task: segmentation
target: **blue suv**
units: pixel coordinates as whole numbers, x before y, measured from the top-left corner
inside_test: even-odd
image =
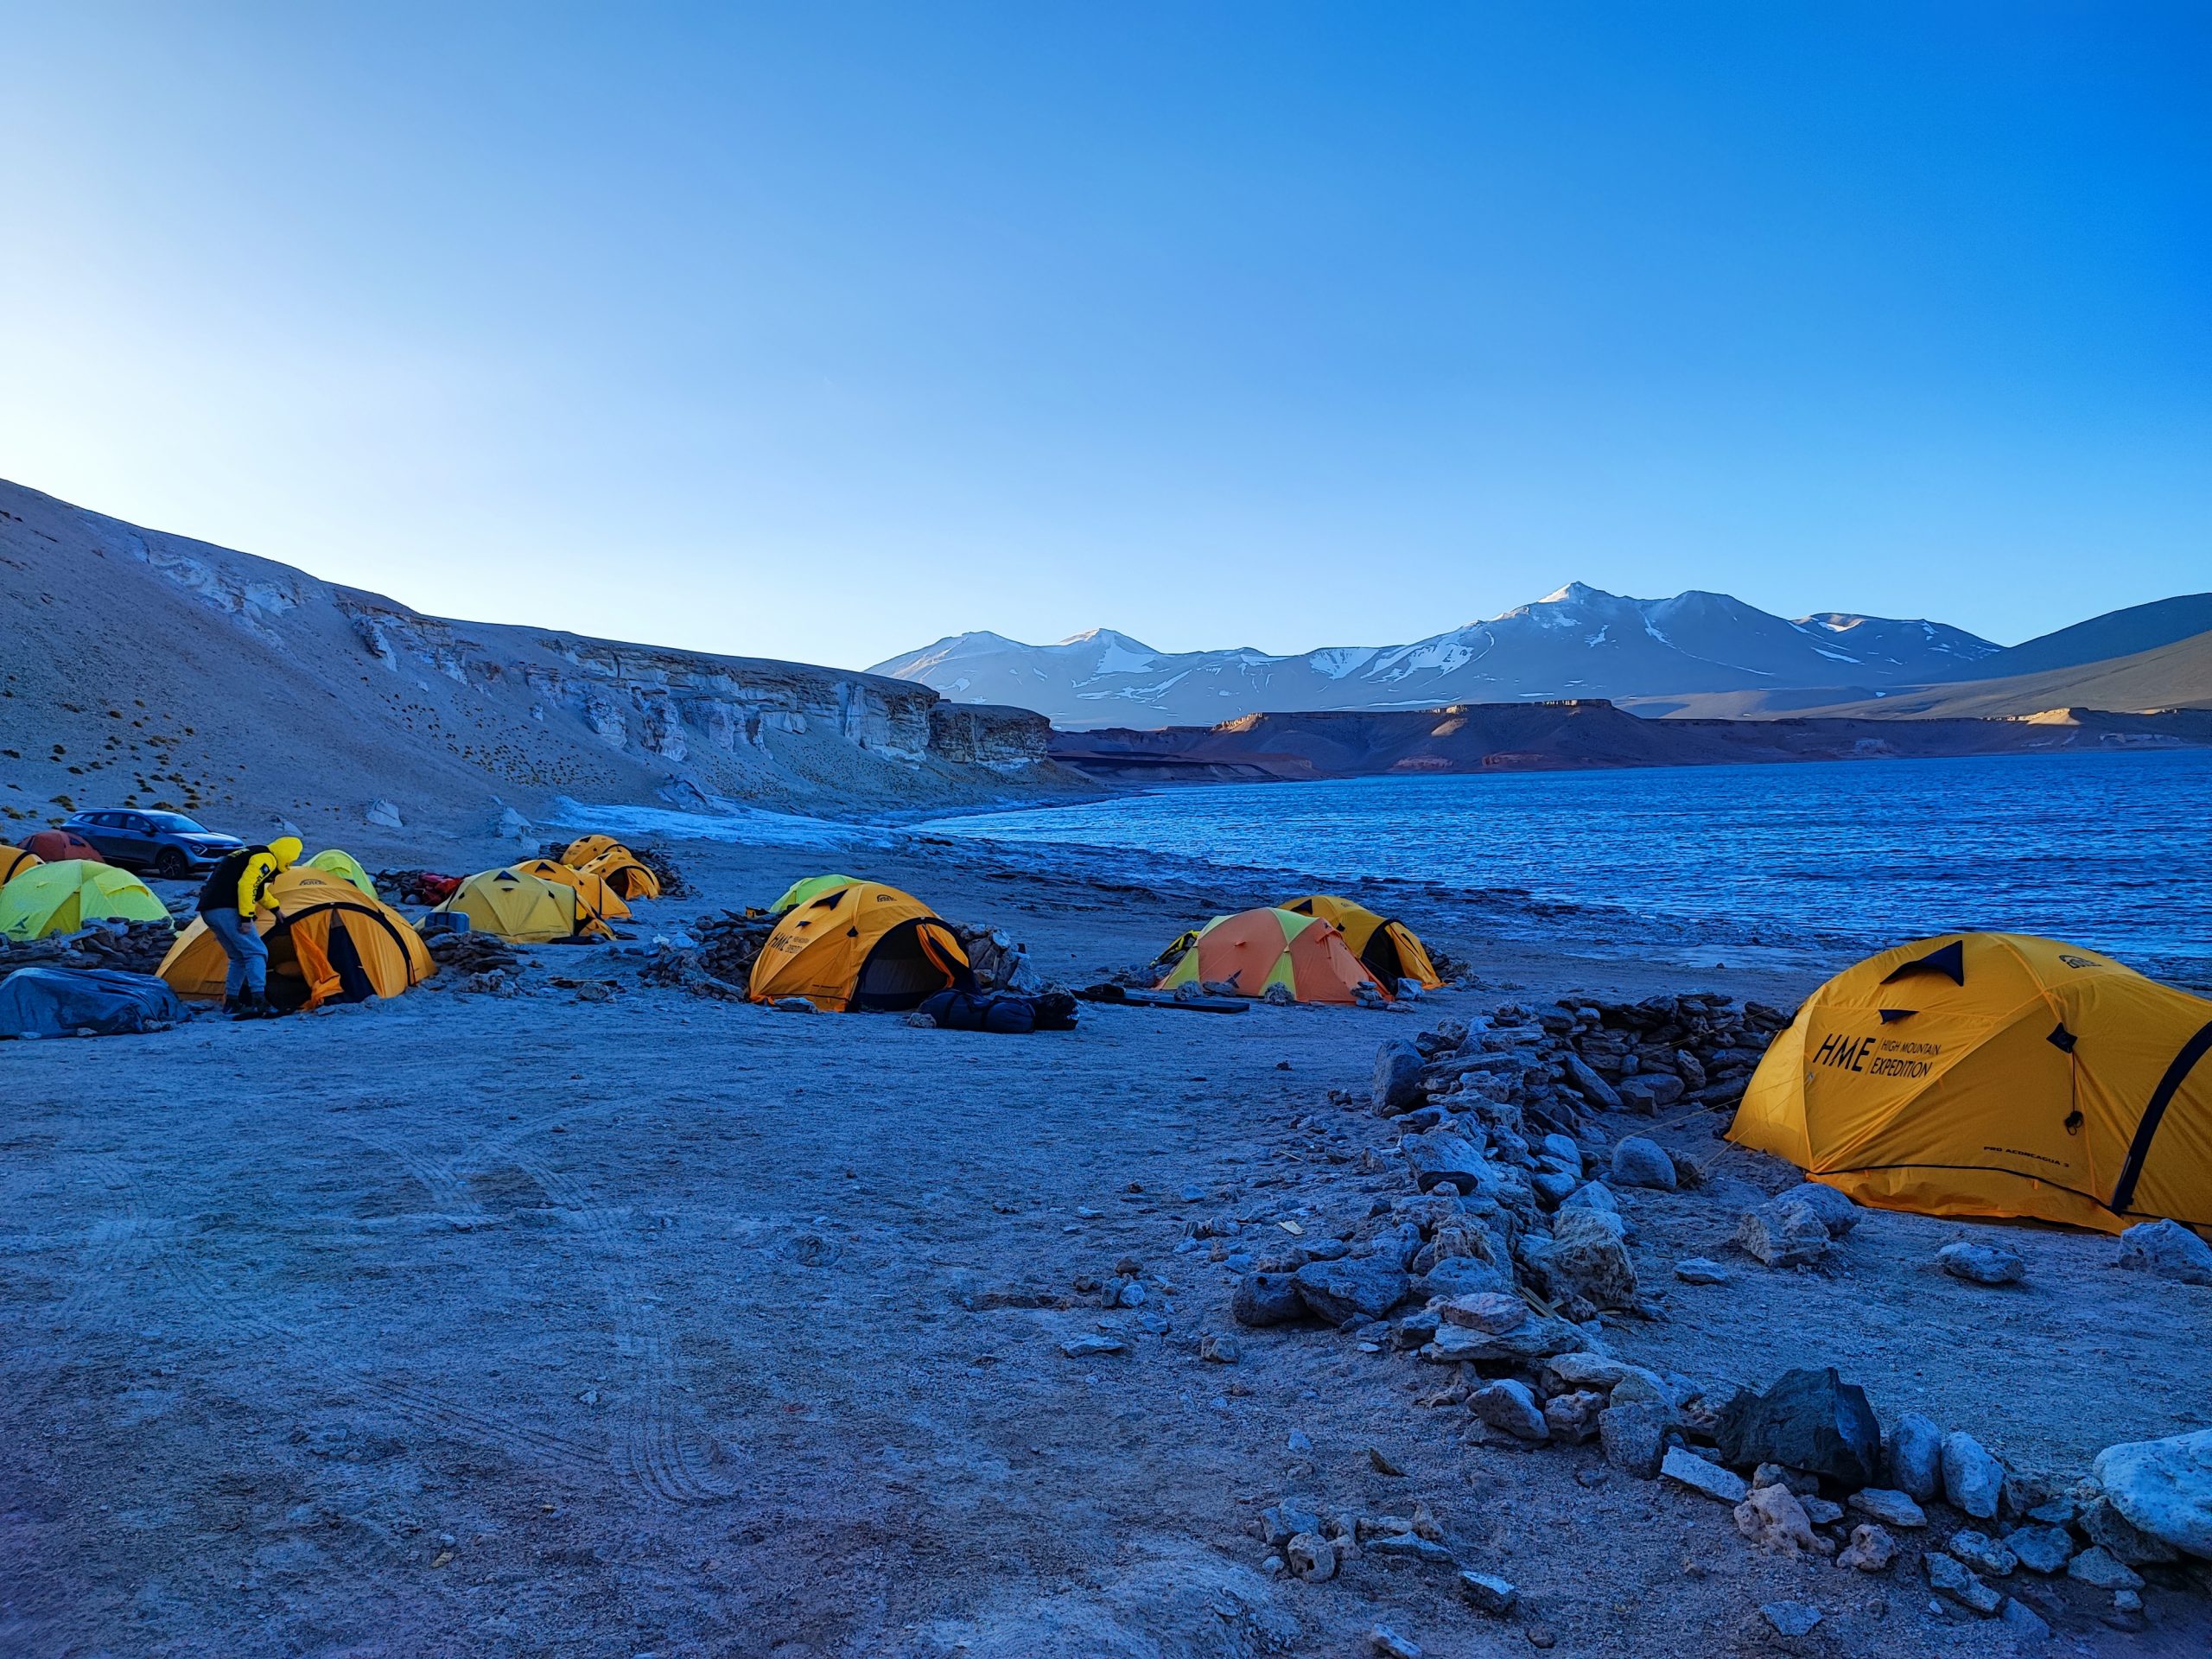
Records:
[[[129,868],[146,870],[164,879],[181,880],[204,874],[229,853],[245,844],[237,836],[211,831],[189,817],[168,810],[121,809],[86,811],[72,815],[60,826],[87,841],[110,862]]]

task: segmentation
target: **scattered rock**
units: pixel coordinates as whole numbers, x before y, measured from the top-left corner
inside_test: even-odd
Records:
[[[1849,1488],[1865,1487],[1877,1479],[1881,1460],[1880,1425],[1862,1389],[1842,1382],[1834,1368],[1787,1371],[1764,1395],[1740,1394],[1723,1409],[1716,1434],[1724,1461],[1737,1467],[1770,1462],[1820,1476]]]
[[[1940,1458],[1943,1494],[1954,1506],[1978,1519],[1991,1519],[1996,1516],[2005,1480],[2005,1466],[1969,1434],[1955,1430],[1942,1438]]]
[[[1847,1507],[1888,1525],[1909,1529],[1924,1527],[1928,1522],[1923,1507],[1904,1492],[1884,1488],[1866,1488],[1848,1496]]]
[[[1126,1344],[1118,1338],[1103,1335],[1086,1335],[1064,1341],[1061,1344],[1062,1354],[1070,1358],[1084,1358],[1126,1352]]]
[[[1322,1535],[1322,1523],[1316,1514],[1296,1504],[1286,1503],[1262,1511],[1262,1523],[1265,1540],[1272,1548],[1286,1545],[1301,1533]]]
[[[1821,1182],[1807,1181],[1784,1190],[1772,1200],[1777,1204],[1801,1203],[1814,1211],[1833,1238],[1840,1239],[1848,1235],[1865,1214],[1861,1207],[1840,1190]]]
[[[1583,1444],[1598,1434],[1599,1417],[1606,1406],[1605,1396],[1594,1391],[1582,1390],[1555,1394],[1544,1403],[1543,1418],[1554,1440],[1568,1445]]]
[[[1368,1637],[1371,1649],[1384,1659],[1421,1659],[1424,1650],[1419,1643],[1384,1625],[1376,1624],[1370,1630]]]
[[[1503,1578],[1471,1570],[1463,1570],[1458,1574],[1457,1582],[1461,1597],[1478,1611],[1496,1617],[1510,1613],[1517,1600],[1517,1586]]]
[[[1615,1146],[1610,1163],[1610,1177],[1615,1183],[1626,1186],[1675,1190],[1678,1185],[1675,1166],[1666,1152],[1654,1141],[1643,1136],[1627,1136]]]
[[[1300,1579],[1317,1582],[1327,1580],[1335,1575],[1338,1564],[1337,1549],[1328,1540],[1314,1533],[1302,1533],[1291,1537],[1284,1547],[1285,1558],[1293,1573]]]
[[[1977,1530],[1964,1529],[1954,1535],[1945,1547],[1948,1554],[1980,1575],[2000,1578],[2007,1576],[2018,1566],[2018,1557],[2009,1547]]]
[[[1935,1421],[1918,1413],[1906,1413],[1899,1417],[1888,1435],[1885,1448],[1885,1475],[1891,1487],[1923,1503],[1939,1496],[1942,1490],[1941,1454],[1943,1434]]]
[[[1361,1547],[1367,1553],[1381,1556],[1416,1560],[1432,1565],[1457,1565],[1452,1552],[1440,1542],[1421,1537],[1412,1532],[1382,1534],[1363,1540]]]
[[[2094,1473],[2108,1502],[2131,1525],[2159,1541],[2195,1556],[2212,1559],[2212,1429],[2150,1441],[2126,1443],[2105,1449],[2094,1460]]]
[[[1371,1445],[1365,1450],[1370,1466],[1376,1472],[1391,1478],[1403,1478],[1406,1471],[1394,1458],[1378,1446]]]
[[[2120,1234],[2116,1265],[2121,1268],[2144,1272],[2194,1285],[2212,1286],[2212,1245],[2185,1225],[2169,1218],[2132,1226]]]
[[[1405,1298],[1412,1285],[1408,1275],[1397,1265],[1379,1255],[1332,1262],[1309,1262],[1291,1275],[1298,1295],[1315,1315],[1332,1324],[1340,1325],[1351,1319],[1380,1319]]]
[[[2145,1582],[2142,1576],[2101,1546],[2093,1546],[2075,1555],[2067,1566],[2067,1577],[2095,1588],[2111,1591],[2140,1589]]]
[[[1867,1522],[1854,1526],[1847,1545],[1837,1555],[1835,1564],[1839,1568],[1847,1568],[1874,1574],[1886,1570],[1894,1558],[1896,1546],[1889,1533],[1881,1525]]]
[[[1999,1616],[2000,1623],[2012,1633],[2017,1647],[2026,1647],[2048,1641],[2051,1634],[2050,1627],[2042,1617],[2018,1599],[2008,1597],[2003,1604]]]
[[[2005,1597],[1982,1582],[1971,1570],[1948,1554],[1932,1552],[1923,1557],[1923,1565],[1929,1585],[1937,1593],[1984,1618],[1997,1614]]]
[[[1421,1103],[1426,1092],[1421,1083],[1424,1058],[1413,1043],[1393,1039],[1379,1045],[1374,1064],[1370,1090],[1373,1110],[1379,1116],[1390,1116],[1398,1115]]]
[[[1201,1338],[1198,1352],[1201,1361],[1224,1364],[1236,1364],[1242,1357],[1241,1343],[1231,1334],[1208,1332]]]
[[[1793,1600],[1782,1600],[1762,1604],[1760,1611],[1769,1624],[1779,1634],[1791,1637],[1805,1637],[1822,1621],[1824,1615],[1819,1608],[1809,1604]]]
[[[2005,1542],[2022,1567],[2038,1573],[2048,1575],[2063,1571],[2073,1553],[2073,1540],[2063,1525],[2041,1524],[2021,1528],[2006,1535]]]
[[[1632,1260],[1609,1217],[1595,1210],[1561,1211],[1554,1221],[1550,1262],[1552,1273],[1599,1309],[1633,1307],[1637,1300],[1638,1284]]]
[[[1308,1307],[1300,1296],[1293,1274],[1285,1273],[1255,1272],[1245,1274],[1232,1295],[1232,1317],[1245,1325],[1261,1327],[1279,1325],[1306,1316]]]
[[[1666,1448],[1658,1472],[1703,1495],[1732,1505],[1744,1502],[1749,1492],[1743,1478],[1678,1446]]]
[[[1644,1402],[1611,1407],[1599,1414],[1599,1433],[1602,1450],[1607,1463],[1640,1478],[1655,1479],[1660,1471],[1664,1450],[1665,1418],[1658,1409]]]
[[[374,798],[368,802],[363,812],[364,822],[369,825],[396,830],[403,828],[404,824],[399,810],[395,804],[383,798]]]
[[[1959,1241],[1945,1246],[1937,1252],[1937,1261],[1942,1270],[1951,1276],[1983,1286],[1999,1286],[2018,1282],[2025,1277],[2025,1260],[2014,1250],[2000,1247]]]
[[[1688,1257],[1676,1262],[1674,1268],[1675,1276],[1683,1282],[1694,1285],[1719,1285],[1729,1282],[1731,1274],[1722,1264],[1703,1257]]]
[[[2170,1563],[2178,1559],[2176,1548],[2129,1522],[2107,1497],[2099,1497],[2082,1510],[2075,1522],[2092,1544],[2103,1547],[2120,1560],[2132,1566]]]
[[[1831,1236],[1815,1212],[1802,1202],[1784,1204],[1768,1202],[1747,1212],[1740,1223],[1733,1241],[1753,1258],[1770,1268],[1788,1268],[1811,1263],[1820,1259],[1828,1250]]]
[[[1811,1522],[1797,1496],[1782,1484],[1756,1487],[1734,1508],[1733,1516],[1738,1533],[1755,1545],[1791,1557],[1820,1552]]]
[[[1469,1397],[1469,1407],[1483,1422],[1528,1442],[1541,1442],[1551,1438],[1546,1412],[1539,1407],[1526,1384],[1513,1379],[1501,1379],[1480,1388]]]

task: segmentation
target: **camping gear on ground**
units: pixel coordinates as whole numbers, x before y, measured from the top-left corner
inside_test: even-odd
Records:
[[[1384,988],[1395,990],[1402,979],[1413,979],[1425,989],[1440,988],[1444,982],[1420,938],[1402,921],[1386,917],[1337,894],[1312,894],[1284,903],[1280,908],[1315,916],[1338,926],[1351,949]]]
[[[0,842],[0,887],[16,875],[44,861],[35,852],[4,842]]]
[[[769,906],[767,913],[778,916],[792,908],[841,887],[855,884],[860,879],[840,874],[826,874],[802,879],[794,882]]]
[[[0,887],[0,934],[20,943],[75,931],[92,922],[105,919],[150,921],[168,919],[168,911],[141,879],[127,871],[97,861],[65,859],[34,866]]]
[[[572,841],[559,855],[560,861],[577,869],[608,851],[617,851],[628,855],[629,849],[613,836],[603,834],[593,834]]]
[[[435,906],[450,897],[460,883],[461,878],[419,868],[379,870],[373,879],[379,898],[391,902],[412,905]]]
[[[858,883],[828,893],[790,912],[776,926],[753,963],[747,993],[755,1003],[802,996],[825,1011],[912,1010],[925,996],[944,988],[974,989],[973,978],[964,954],[949,926],[912,895],[880,884]]]
[[[326,849],[305,861],[306,867],[320,870],[344,880],[371,898],[381,899],[375,882],[358,860],[349,853],[339,849]]]
[[[480,872],[461,880],[451,895],[435,908],[442,912],[457,912],[468,917],[473,932],[487,933],[514,943],[534,944],[612,938],[612,930],[592,912],[575,887],[506,869]]]
[[[400,995],[437,971],[428,949],[403,915],[327,872],[297,867],[276,875],[267,889],[270,906],[258,912],[254,923],[268,954],[266,994],[269,1003],[280,1011]],[[196,919],[180,937],[160,968],[161,977],[187,1001],[216,1001],[224,995],[228,958],[204,919]]]
[[[625,899],[650,899],[660,897],[662,890],[660,881],[652,870],[626,849],[616,847],[582,865],[582,870],[604,881],[609,888]]]
[[[1082,1001],[1217,1014],[1240,1014],[1246,1012],[1250,1005],[1243,999],[1184,995],[1152,989],[1131,988],[1108,981],[1084,988],[1072,994]]]
[[[1077,1022],[1074,999],[1065,993],[1048,992],[1034,996],[982,993],[949,988],[924,998],[916,1011],[931,1017],[940,1028],[1011,1034],[1073,1029]]]
[[[607,922],[629,918],[632,912],[621,898],[594,869],[576,869],[552,859],[538,859],[508,867],[514,871],[575,888],[594,914]]]
[[[1819,987],[1772,1042],[1753,1076],[1727,1138],[1786,1159],[1865,1205],[1933,1214],[2033,1217],[2116,1232],[2145,1217],[2212,1224],[2212,1002],[2154,982],[2095,952],[2026,934],[1966,933],[1926,938],[1868,958]]]
[[[48,829],[31,834],[22,844],[23,849],[46,862],[76,861],[104,864],[107,861],[92,843],[75,833],[61,829]]]
[[[162,1028],[186,1019],[186,1011],[171,988],[157,976],[107,969],[80,969],[41,966],[22,968],[0,980],[0,1038],[126,1034]]]
[[[1278,988],[1294,1001],[1347,1005],[1357,1003],[1362,984],[1386,996],[1395,988],[1381,984],[1350,948],[1339,929],[1320,918],[1265,906],[1211,920],[1155,988],[1171,992],[1185,984],[1201,990],[1226,985],[1236,996],[1265,997]]]

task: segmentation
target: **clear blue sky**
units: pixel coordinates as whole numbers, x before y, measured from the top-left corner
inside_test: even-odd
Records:
[[[1394,642],[1493,613],[1573,579],[1642,595],[1717,588],[1782,613],[1839,607],[1942,618],[2008,642],[2100,610],[2212,582],[2212,8],[2147,5],[31,5],[4,0],[0,29],[0,474],[118,515],[264,553],[444,613],[856,665],[970,626],[1038,640],[1113,625],[1166,648]]]

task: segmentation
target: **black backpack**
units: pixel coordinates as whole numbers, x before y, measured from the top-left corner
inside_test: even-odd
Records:
[[[931,1016],[940,1028],[1024,1035],[1034,1031],[1072,1029],[1075,1024],[1075,1002],[1067,994],[1049,992],[1036,997],[986,994],[949,988],[929,996],[919,1005],[918,1011]]]

